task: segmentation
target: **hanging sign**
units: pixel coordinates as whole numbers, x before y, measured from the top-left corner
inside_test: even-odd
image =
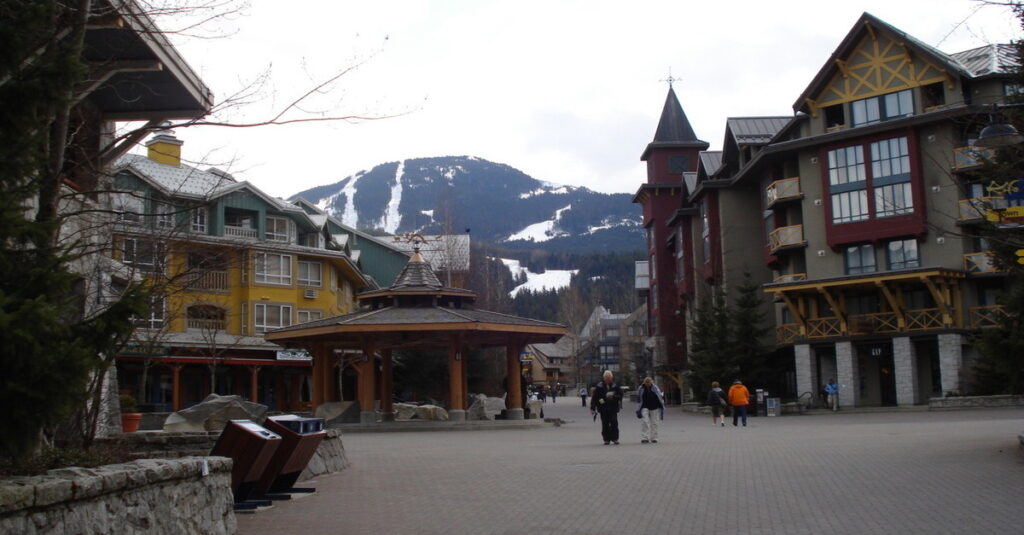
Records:
[[[276,360],[293,361],[312,361],[312,356],[304,350],[280,350],[276,352]]]

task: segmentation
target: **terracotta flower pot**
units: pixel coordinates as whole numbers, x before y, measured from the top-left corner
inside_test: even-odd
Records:
[[[122,413],[121,416],[122,430],[126,433],[137,432],[142,418],[142,413]]]

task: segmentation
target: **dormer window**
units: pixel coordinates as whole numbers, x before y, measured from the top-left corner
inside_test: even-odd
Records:
[[[207,230],[208,213],[206,207],[198,207],[193,209],[190,216],[190,229],[192,232],[206,234]]]
[[[902,91],[855,101],[851,103],[852,123],[854,127],[877,123],[878,122],[911,115],[914,113],[912,91],[908,89]]]
[[[143,198],[134,192],[123,192],[115,195],[114,202],[115,219],[119,222],[136,224],[141,221],[141,217],[144,212],[144,205]]]
[[[267,217],[266,231],[265,234],[267,240],[290,243],[290,238],[289,225],[290,221],[286,218],[280,217]]]

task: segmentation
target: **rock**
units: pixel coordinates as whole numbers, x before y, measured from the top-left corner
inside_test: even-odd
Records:
[[[358,403],[354,401],[341,401],[339,402],[329,402],[319,405],[315,411],[314,416],[325,420],[325,425],[344,423],[354,423],[360,421],[360,409]]]
[[[252,420],[257,423],[262,424],[266,417],[267,407],[261,404],[244,401],[239,395],[221,396],[212,393],[200,403],[192,407],[171,414],[164,423],[163,430],[171,432],[194,432],[221,431],[229,420],[238,419]]]
[[[505,408],[505,402],[503,398],[488,397],[483,394],[477,394],[474,401],[467,411],[467,418],[470,420],[494,420]]]
[[[538,419],[542,417],[542,402],[538,400],[530,400],[525,403],[526,407],[530,410],[526,419]]]
[[[400,403],[395,403],[393,406],[395,413],[395,420],[408,420],[414,418],[416,415],[417,406],[412,404]]]
[[[416,408],[416,417],[425,420],[431,420],[446,421],[450,419],[446,410],[436,405],[424,405]]]

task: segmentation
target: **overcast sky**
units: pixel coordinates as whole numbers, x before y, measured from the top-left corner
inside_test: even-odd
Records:
[[[397,116],[376,121],[315,123],[242,129],[199,127],[179,130],[185,158],[224,168],[273,195],[285,197],[308,188],[331,183],[381,163],[416,157],[471,155],[510,165],[544,181],[584,186],[603,192],[634,192],[646,177],[638,157],[653,136],[667,90],[666,78],[671,67],[675,90],[696,133],[715,150],[721,148],[726,117],[793,114],[791,106],[864,10],[921,40],[949,53],[1019,37],[1019,24],[1007,9],[967,0],[801,1],[477,1],[253,1],[243,12],[208,29],[227,36],[213,39],[174,38],[179,51],[221,101],[267,71],[270,75],[253,102],[224,116],[235,122],[263,120],[334,73],[359,65],[288,118],[350,115]]]

